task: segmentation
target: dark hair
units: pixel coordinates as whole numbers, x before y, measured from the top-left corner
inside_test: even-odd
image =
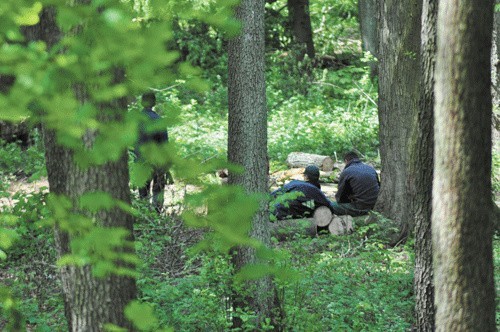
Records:
[[[321,189],[321,187],[319,183],[320,171],[318,167],[314,165],[310,165],[306,167],[304,172],[303,174],[307,176],[307,181],[312,184]]]
[[[348,162],[354,159],[359,159],[359,157],[357,153],[353,151],[349,151],[351,152],[347,152],[344,156],[344,160],[347,162]]]
[[[151,107],[155,106],[156,102],[156,97],[154,93],[155,92],[147,92],[143,94],[141,98],[141,103],[143,107]]]

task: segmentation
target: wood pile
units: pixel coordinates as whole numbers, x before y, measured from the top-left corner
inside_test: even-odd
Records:
[[[329,208],[323,206],[316,209],[312,218],[294,219],[289,219],[277,221],[271,223],[271,234],[280,241],[292,238],[298,234],[313,237],[317,235],[318,228],[327,229],[333,235],[342,235],[349,234],[353,231],[352,216],[339,216],[333,215]]]

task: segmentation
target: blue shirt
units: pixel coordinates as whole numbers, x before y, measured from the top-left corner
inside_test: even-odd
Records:
[[[288,217],[295,218],[302,218],[311,216],[316,208],[320,206],[326,206],[332,210],[332,203],[317,186],[306,181],[294,180],[271,193],[271,196],[275,198],[285,193],[298,192],[300,196],[282,203],[275,204],[273,213],[279,221]]]

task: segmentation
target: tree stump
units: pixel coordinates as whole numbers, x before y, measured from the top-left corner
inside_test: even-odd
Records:
[[[334,161],[328,156],[319,155],[300,152],[293,152],[288,155],[286,162],[290,168],[295,168],[306,167],[309,165],[314,165],[320,168],[320,170],[328,172],[333,170],[334,166]]]

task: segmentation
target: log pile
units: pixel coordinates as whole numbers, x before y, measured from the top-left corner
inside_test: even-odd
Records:
[[[323,206],[316,209],[312,218],[282,220],[271,223],[271,234],[280,241],[286,240],[298,234],[314,237],[317,235],[318,228],[327,229],[333,235],[342,235],[349,234],[353,231],[352,218],[351,216],[339,216],[333,215],[329,208]]]

